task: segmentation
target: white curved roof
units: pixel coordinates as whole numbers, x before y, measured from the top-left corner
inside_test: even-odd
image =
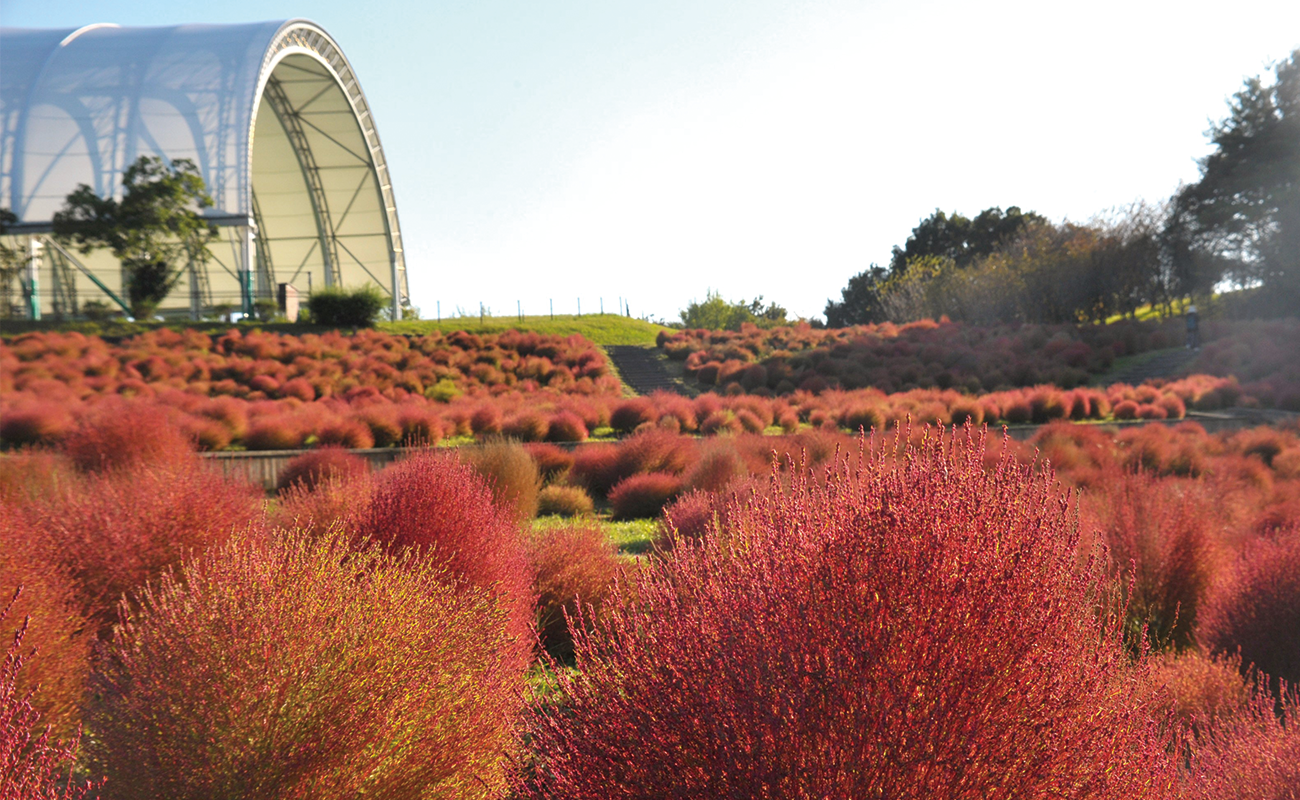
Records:
[[[142,154],[195,162],[216,205],[205,213],[222,225],[256,225],[271,284],[315,272],[325,284],[374,282],[406,301],[406,279],[400,232],[387,167],[366,99],[346,58],[330,36],[310,21],[291,20],[243,24],[124,28],[106,24],[59,30],[0,29],[0,204],[19,216],[17,230],[44,231],[69,192],[84,182],[102,196],[120,194],[122,173]]]

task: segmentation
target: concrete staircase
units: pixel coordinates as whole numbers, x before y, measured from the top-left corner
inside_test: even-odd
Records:
[[[1152,378],[1164,378],[1177,376],[1185,372],[1199,352],[1185,348],[1173,348],[1157,352],[1151,357],[1106,377],[1106,383],[1125,383],[1135,385]]]
[[[657,349],[632,345],[610,345],[605,348],[623,381],[638,394],[646,395],[659,390],[690,396],[691,392],[680,380],[671,375],[664,363],[664,358]]]

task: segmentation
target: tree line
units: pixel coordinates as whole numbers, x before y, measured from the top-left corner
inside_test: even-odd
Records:
[[[1103,321],[1118,315],[1129,317],[1145,306],[1170,314],[1180,300],[1206,298],[1226,283],[1238,288],[1259,287],[1275,309],[1294,311],[1300,304],[1300,48],[1274,67],[1272,81],[1253,76],[1229,101],[1229,114],[1206,133],[1215,149],[1199,162],[1200,179],[1180,187],[1172,197],[1158,204],[1137,203],[1084,223],[1054,222],[1015,206],[989,208],[971,218],[938,210],[917,225],[902,247],[894,246],[888,266],[873,265],[850,279],[838,299],[827,302],[825,313],[829,327],[943,316],[978,323],[1013,321],[1053,323]]]

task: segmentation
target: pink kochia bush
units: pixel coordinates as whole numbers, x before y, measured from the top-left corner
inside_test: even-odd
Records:
[[[1238,649],[1244,666],[1251,665],[1273,677],[1300,685],[1300,527],[1275,538],[1261,537],[1251,542],[1239,559],[1216,582],[1205,602],[1198,631],[1202,644],[1211,651],[1232,653]]]
[[[144,465],[88,476],[60,487],[60,491],[28,505],[20,511],[49,558],[70,575],[80,609],[92,623],[105,627],[115,619],[118,600],[126,593],[135,591],[187,557],[224,541],[234,529],[248,526],[260,518],[262,502],[249,485],[233,482],[206,467],[190,454],[193,461],[167,465]]]
[[[330,446],[312,450],[290,459],[277,479],[277,490],[282,493],[296,484],[310,491],[319,483],[329,480],[348,480],[362,477],[370,472],[370,465],[368,461],[339,447]]]
[[[949,446],[933,436],[918,447],[873,444],[822,481],[798,473],[731,509],[725,529],[714,526],[699,544],[684,540],[632,588],[615,590],[602,621],[575,635],[576,671],[558,679],[562,700],[537,707],[528,726],[536,758],[518,790],[532,798],[773,797],[1159,798],[1172,796],[1172,765],[1143,687],[1143,668],[1125,655],[1117,619],[1097,616],[1098,576],[1080,568],[1067,506],[1046,481],[1005,460],[992,472],[982,468],[983,443],[962,437]]]
[[[487,591],[506,608],[508,628],[521,663],[530,657],[533,640],[533,611],[532,578],[523,537],[513,511],[495,503],[490,487],[472,466],[451,456],[424,451],[383,471],[377,476],[367,507],[357,527],[361,540],[371,539],[395,554],[409,550],[420,551],[447,568],[450,574],[468,589]]]
[[[1266,688],[1261,679],[1247,702],[1235,713],[1201,720],[1202,724],[1194,736],[1185,797],[1191,800],[1292,800],[1300,795],[1300,695],[1288,690],[1280,698]]]
[[[121,624],[93,679],[94,766],[108,776],[107,797],[118,798],[350,798],[499,797],[503,782],[502,755],[513,748],[513,721],[522,704],[524,673],[514,659],[501,608],[485,590],[460,587],[446,568],[414,552],[389,557],[375,545],[357,549],[338,531],[316,537],[283,530],[266,539],[241,535],[167,576],[144,595],[140,611]]]

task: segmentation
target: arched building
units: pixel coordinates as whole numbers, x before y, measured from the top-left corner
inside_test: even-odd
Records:
[[[278,284],[291,284],[304,296],[310,288],[375,284],[391,296],[394,317],[409,304],[405,260],[389,172],[368,102],[348,61],[334,40],[314,22],[294,20],[246,24],[123,28],[108,23],[63,30],[0,29],[0,204],[19,218],[9,229],[9,246],[35,256],[20,278],[24,315],[75,313],[87,299],[112,300],[122,297],[121,268],[106,250],[84,256],[50,239],[51,219],[78,184],[89,184],[100,196],[120,195],[122,174],[141,154],[193,161],[216,204],[204,213],[222,229],[205,268],[190,267],[160,312],[198,316],[226,304],[249,311],[256,299],[274,298]]]

